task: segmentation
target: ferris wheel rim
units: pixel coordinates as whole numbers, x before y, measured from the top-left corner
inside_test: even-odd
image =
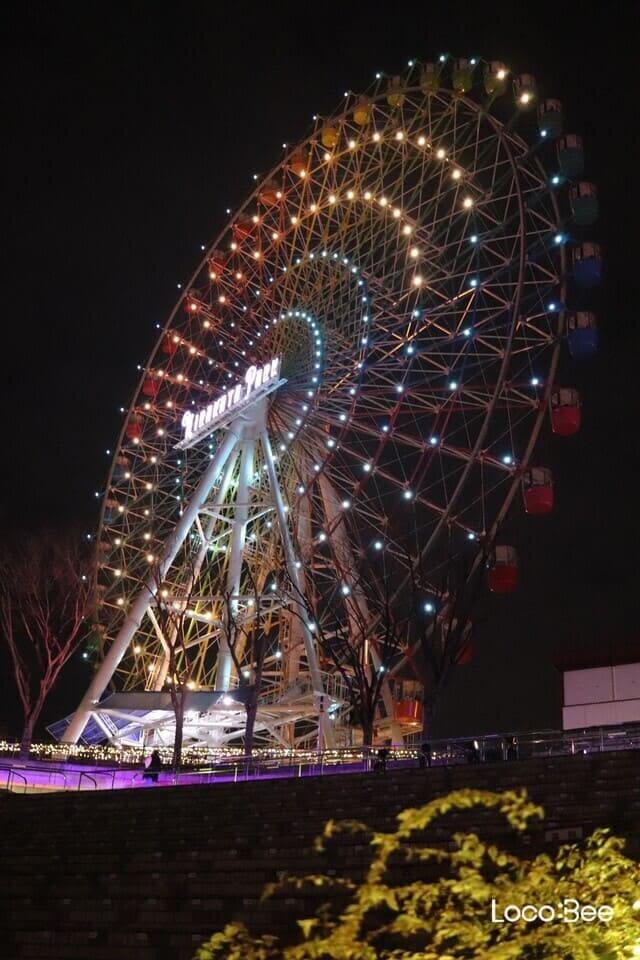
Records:
[[[233,225],[258,198],[261,188],[259,183],[235,213],[229,222],[217,235],[205,251],[162,328],[146,365],[143,369],[122,427],[115,456],[112,462],[108,484],[112,482],[117,454],[122,448],[127,423],[134,411],[146,376],[161,347],[163,339],[171,330],[173,322],[190,290],[202,272],[213,252],[217,250]],[[460,479],[454,498],[448,504],[439,524],[439,530],[453,511],[455,500],[464,487],[469,471],[476,461],[483,437],[490,424],[493,410],[505,378],[505,374],[511,354],[514,321],[512,319],[509,351],[505,352],[500,375],[494,387],[491,405],[485,409],[481,428],[473,450],[467,458],[466,476]],[[470,98],[454,94],[444,87],[428,95],[438,97],[449,111],[454,102],[463,103],[474,113],[485,117],[507,149],[512,167],[517,169],[510,146],[512,138],[527,146],[526,142],[508,130],[504,124]],[[326,122],[343,123],[353,111],[353,106],[347,102],[341,112],[321,121],[309,135],[295,144],[289,151],[261,180],[266,182],[285,167],[288,159],[298,150],[316,143],[319,132]],[[520,261],[518,281],[518,301],[520,297],[523,278],[523,254],[527,236],[520,209]],[[536,442],[531,437],[539,435],[543,413],[539,410],[527,449],[531,452]],[[520,479],[514,474],[507,496],[510,504]],[[425,94],[419,86],[403,88],[407,94],[416,93],[423,99]],[[371,99],[373,103],[384,101],[385,93],[381,92]],[[101,530],[104,524],[105,505],[103,500],[100,521]],[[557,341],[553,357],[557,357],[559,346]],[[549,392],[549,381],[545,385],[545,394]],[[558,207],[553,193],[553,205]],[[521,457],[520,465],[527,466]]]

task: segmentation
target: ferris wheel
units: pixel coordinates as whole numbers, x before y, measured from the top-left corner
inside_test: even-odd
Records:
[[[564,135],[561,104],[539,99],[532,76],[512,76],[503,63],[444,58],[435,63],[412,62],[400,77],[379,76],[365,96],[348,93],[334,117],[316,117],[310,136],[285,151],[204,255],[159,336],[127,413],[107,485],[98,534],[101,664],[63,739],[76,741],[93,717],[116,738],[137,737],[133,712],[124,726],[106,722],[105,688],[160,694],[170,681],[166,648],[153,608],[152,574],[175,603],[188,603],[193,692],[216,692],[215,709],[200,711],[193,740],[233,740],[241,730],[232,694],[239,680],[225,637],[224,598],[231,597],[236,612],[249,617],[254,591],[273,597],[264,607],[271,639],[266,661],[269,696],[264,698],[260,728],[266,740],[293,742],[303,723],[318,716],[318,696],[339,703],[338,678],[323,668],[314,631],[280,601],[276,585],[283,570],[303,595],[311,588],[346,604],[363,559],[373,569],[379,558],[399,592],[407,573],[407,557],[420,557],[424,595],[434,594],[453,547],[467,553],[470,571],[489,566],[490,587],[497,593],[514,588],[517,568],[514,548],[497,541],[500,525],[521,490],[528,513],[548,513],[554,504],[551,471],[533,456],[537,439],[549,415],[556,434],[579,429],[579,397],[555,381],[563,337],[577,354],[595,345],[595,321],[590,313],[567,314],[567,278],[573,270],[589,286],[600,273],[600,252],[595,244],[577,243],[569,257],[567,223],[587,225],[595,219],[597,199],[593,185],[579,182],[583,148],[578,136]]]

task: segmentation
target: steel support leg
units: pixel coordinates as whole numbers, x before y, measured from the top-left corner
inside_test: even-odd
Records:
[[[76,743],[83,733],[91,713],[98,703],[141,623],[157,589],[157,584],[167,573],[196,518],[239,438],[236,433],[228,429],[215,454],[206,469],[192,497],[166,543],[155,574],[149,577],[131,606],[118,634],[112,643],[78,707],[64,735],[63,742]]]
[[[217,521],[215,517],[210,517],[207,523],[204,539],[200,547],[194,563],[193,573],[189,579],[186,594],[190,594],[200,574],[209,546],[208,542],[213,533]],[[211,503],[211,507],[220,507],[226,497],[233,473],[233,469],[236,461],[235,451],[232,451],[225,466],[224,475],[214,499]],[[165,682],[169,667],[169,653],[166,649],[164,655],[154,678],[152,689],[156,691],[162,690]],[[171,631],[172,635],[169,639],[169,644],[175,641],[176,628],[174,624]]]
[[[296,559],[287,522],[287,517],[278,480],[269,437],[265,429],[260,435],[271,489],[273,496],[284,549],[287,572],[300,597],[304,597],[304,582],[299,570],[296,566]],[[321,675],[317,659],[314,638],[308,626],[308,614],[300,598],[295,598],[294,602],[302,629],[308,666],[314,693],[318,696],[325,696]],[[326,710],[320,712],[320,738],[326,747],[331,748],[335,746],[335,735]]]
[[[240,465],[230,549],[230,556],[226,583],[228,598],[228,608],[225,614],[226,628],[220,635],[216,676],[216,689],[225,691],[229,689],[233,664],[230,648],[231,636],[238,613],[238,598],[241,587],[243,558],[249,512],[249,499],[254,470],[254,459],[255,439],[251,438],[240,442]]]

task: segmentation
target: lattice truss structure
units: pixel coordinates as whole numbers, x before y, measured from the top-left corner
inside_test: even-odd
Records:
[[[250,620],[257,590],[268,649],[257,731],[267,742],[307,742],[316,728],[319,691],[328,692],[338,724],[343,703],[339,677],[320,659],[317,641],[278,590],[288,564],[302,591],[319,597],[328,617],[348,617],[361,560],[401,591],[409,558],[420,555],[425,589],[435,588],[451,553],[452,539],[482,562],[513,499],[541,428],[556,368],[563,318],[560,303],[565,251],[553,241],[562,220],[534,116],[511,93],[510,79],[488,94],[481,81],[464,93],[449,89],[445,71],[435,85],[417,61],[400,79],[380,79],[363,99],[348,95],[336,116],[318,119],[310,136],[286,152],[207,251],[158,338],[128,412],[108,482],[99,535],[100,633],[104,663],[68,731],[75,740],[108,682],[121,691],[168,689],[168,654],[149,585],[161,573],[163,596],[188,609],[188,648],[193,688],[231,692],[240,679],[225,649],[225,605],[231,595],[237,616]],[[229,418],[196,444],[181,450],[182,419],[242,384],[248,367],[269,362],[280,357],[282,384],[238,419]],[[200,738],[237,739],[244,720],[221,709]],[[244,668],[251,669],[247,652],[239,651]],[[375,666],[375,626],[369,653]]]

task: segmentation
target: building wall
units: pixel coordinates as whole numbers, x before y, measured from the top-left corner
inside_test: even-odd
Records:
[[[565,671],[563,675],[564,702],[563,709],[563,728],[567,730],[595,726],[640,722],[640,662],[618,665]]]

